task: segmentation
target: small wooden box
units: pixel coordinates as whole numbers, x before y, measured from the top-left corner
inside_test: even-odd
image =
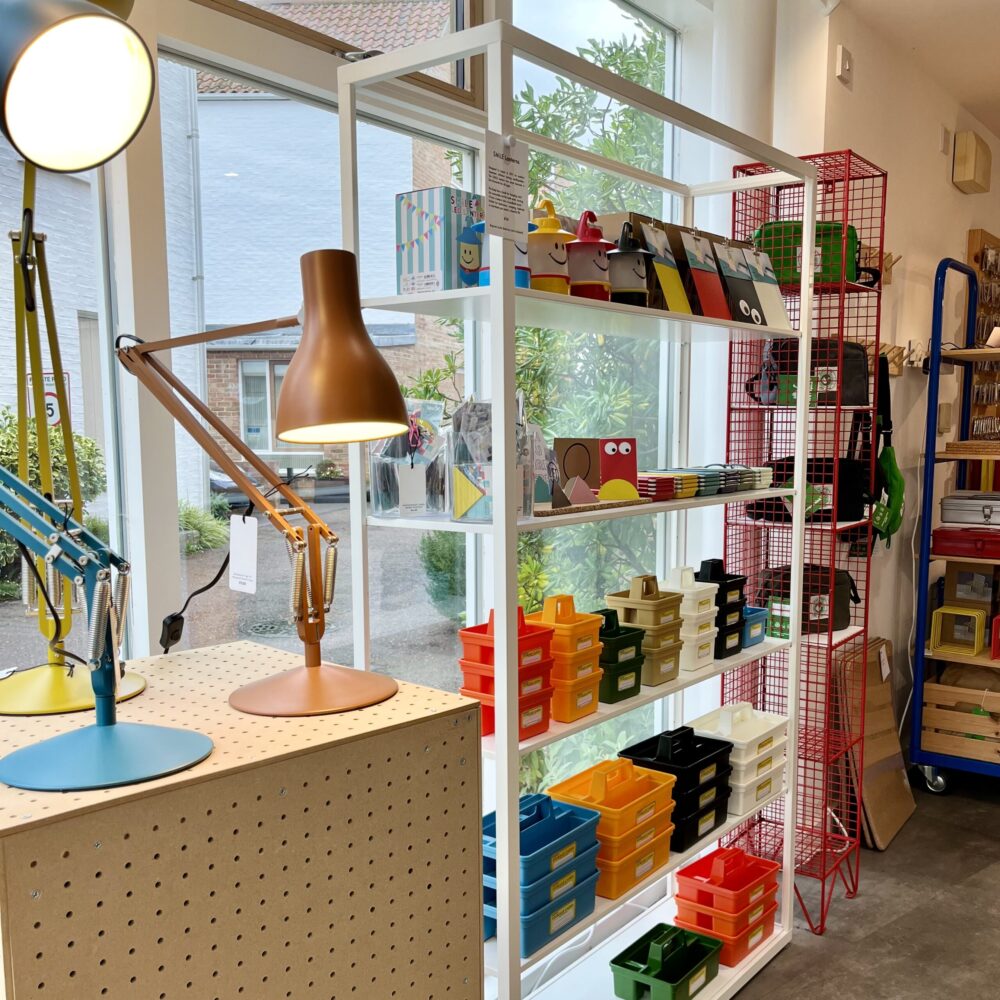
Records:
[[[991,178],[992,156],[990,147],[986,141],[973,131],[956,132],[954,147],[953,182],[958,189],[967,194],[988,193],[991,188]]]

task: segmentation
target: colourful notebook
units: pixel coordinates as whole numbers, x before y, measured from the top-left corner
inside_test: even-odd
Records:
[[[761,304],[769,326],[786,329],[792,328],[776,276],[770,259],[767,253],[751,249],[745,249],[743,253],[749,269],[757,296]]]
[[[642,232],[646,247],[653,255],[652,264],[665,300],[667,309],[679,313],[692,314],[692,308],[684,288],[684,284],[673,253],[670,248],[666,232],[643,222]]]
[[[730,311],[734,320],[759,326],[766,325],[764,311],[755,290],[749,267],[741,249],[724,243],[714,243],[713,247],[717,260]]]
[[[711,243],[707,238],[683,231],[681,237],[689,273],[690,282],[697,300],[699,313],[704,316],[722,319],[733,319],[722,283]]]

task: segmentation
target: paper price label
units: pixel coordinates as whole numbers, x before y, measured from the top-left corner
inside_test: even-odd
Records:
[[[627,690],[635,685],[636,677],[635,672],[630,672],[619,677],[617,687],[618,693]]]
[[[258,523],[255,518],[237,515],[230,518],[230,541],[229,588],[233,591],[250,594],[256,594],[257,582]]]
[[[739,646],[741,637],[739,633],[735,633],[726,637],[726,649],[731,650],[736,648]]]
[[[526,729],[541,723],[543,716],[543,706],[538,706],[522,713],[521,718],[521,726]]]
[[[553,901],[576,886],[576,873],[574,870],[553,883],[550,889],[550,901]]]
[[[575,918],[576,906],[576,900],[571,900],[563,906],[554,911],[550,918],[549,931],[550,935],[554,934],[564,927],[572,923]]]
[[[486,228],[489,233],[513,240],[523,241],[527,239],[529,228],[529,209],[528,166],[530,149],[527,143],[512,139],[508,142],[498,133],[486,131],[485,140],[485,216]]]
[[[655,802],[651,802],[646,805],[636,814],[635,825],[639,825],[653,816],[655,812]]]
[[[716,815],[714,810],[707,815],[699,820],[698,827],[698,835],[701,836],[712,830],[715,823]]]
[[[702,769],[699,773],[699,785],[715,777],[717,772],[717,764],[711,764]]]
[[[541,661],[542,657],[542,648],[536,648],[524,652],[521,658],[522,665],[526,666],[535,664]]]
[[[543,677],[537,677],[523,683],[521,687],[521,695],[524,696],[536,693],[542,689]]]
[[[770,794],[772,787],[772,780],[768,779],[757,786],[756,791],[756,800],[758,801]]]
[[[573,860],[576,855],[576,844],[575,842],[563,848],[551,856],[550,861],[550,871],[553,871],[559,867]]]
[[[593,636],[588,636],[578,639],[576,648],[578,652],[592,647],[593,643]]]
[[[636,654],[636,649],[634,646],[623,649],[619,653],[618,660],[619,664],[625,662],[634,658]]]
[[[648,844],[653,840],[656,833],[655,827],[652,827],[637,838],[635,846],[635,850],[639,850]]]
[[[773,743],[773,737],[768,737],[758,743],[757,748],[757,753],[761,753],[770,748]]]
[[[703,967],[690,977],[688,985],[688,996],[692,997],[704,987],[708,980],[708,971],[707,967]]]
[[[748,941],[748,950],[753,950],[756,946],[760,944],[764,937],[764,927],[762,926],[755,931],[750,937]]]
[[[579,710],[588,706],[593,702],[594,696],[593,691],[588,691],[577,696],[576,701],[576,705]]]
[[[717,791],[714,787],[704,792],[703,792],[699,798],[699,809],[705,808],[715,800]]]
[[[654,860],[654,853],[650,853],[639,861],[636,865],[635,872],[635,878],[638,880],[653,870]]]
[[[770,770],[773,764],[773,757],[768,756],[757,765],[757,776]]]

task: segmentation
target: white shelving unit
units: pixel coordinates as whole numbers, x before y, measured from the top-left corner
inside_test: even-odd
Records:
[[[742,500],[797,495],[795,490],[775,489],[548,517],[517,518],[515,470],[515,328],[519,324],[617,336],[655,338],[679,345],[680,395],[677,444],[669,461],[688,464],[690,355],[700,343],[741,338],[799,337],[798,378],[805,385],[810,371],[812,276],[804,275],[800,289],[802,329],[792,331],[561,296],[513,287],[513,245],[490,235],[491,287],[366,300],[367,308],[467,320],[489,331],[476,342],[488,358],[489,382],[483,394],[493,405],[494,518],[492,524],[464,524],[425,518],[380,519],[370,515],[365,495],[366,457],[361,445],[350,446],[355,666],[369,668],[368,532],[384,528],[455,531],[489,536],[493,546],[492,579],[495,609],[496,734],[483,740],[483,755],[494,763],[496,777],[498,934],[485,947],[486,995],[504,1000],[609,997],[612,992],[608,959],[651,924],[671,915],[672,872],[714,844],[714,839],[678,856],[618,900],[598,899],[595,912],[522,963],[519,953],[518,817],[519,767],[522,755],[647,704],[681,698],[684,689],[775,652],[788,650],[789,761],[795,762],[804,524],[800,505],[795,505],[792,524],[792,633],[787,640],[772,640],[657,688],[643,688],[639,696],[619,705],[602,705],[597,715],[570,725],[554,724],[548,733],[518,744],[517,722],[516,616],[517,606],[517,544],[519,533],[616,518],[678,512],[683,544],[685,510]],[[413,91],[412,104],[395,103],[388,110],[443,141],[458,136],[483,150],[487,131],[532,143],[533,135],[513,125],[514,57],[571,79],[617,101],[780,171],[757,178],[722,178],[691,186],[539,136],[539,149],[660,190],[681,199],[683,222],[693,224],[696,199],[783,182],[805,184],[802,259],[812,260],[816,177],[815,167],[585,61],[503,22],[498,21],[343,67],[339,72],[344,247],[357,253],[390,251],[361,244],[358,222],[357,115],[359,106],[385,118],[388,108],[369,88],[428,68],[482,54],[486,84],[486,110],[479,116],[463,113],[461,130],[450,131],[445,116],[424,108],[422,92]],[[725,969],[699,996],[719,1000],[731,997],[791,939],[795,838],[795,782],[785,788],[758,808],[785,797],[784,859],[778,926],[773,936],[735,969]],[[809,410],[806,399],[789,411],[796,424],[795,484],[804,478]],[[748,818],[732,816],[712,837],[720,838]]]

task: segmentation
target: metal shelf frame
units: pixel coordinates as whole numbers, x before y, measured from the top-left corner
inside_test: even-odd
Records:
[[[338,78],[341,148],[343,246],[363,254],[358,221],[357,113],[372,98],[371,89],[420,70],[476,55],[484,56],[486,87],[486,129],[605,172],[646,184],[681,199],[684,221],[693,223],[695,199],[785,183],[806,185],[803,258],[813,259],[817,170],[811,164],[750,137],[498,20],[478,27],[341,67]],[[493,281],[488,288],[456,299],[456,307],[428,302],[377,300],[378,309],[459,308],[459,314],[490,326],[481,349],[489,352],[489,384],[483,388],[493,407],[494,517],[490,532],[494,552],[492,576],[495,609],[496,713],[495,754],[498,852],[497,893],[500,916],[496,945],[496,990],[504,1000],[518,1000],[547,984],[523,981],[519,947],[518,822],[520,749],[518,744],[516,651],[517,555],[518,524],[515,440],[515,331],[519,311],[549,308],[543,297],[514,291],[512,243],[497,236],[489,236]],[[655,118],[768,165],[775,171],[762,178],[727,178],[689,185],[514,127],[514,57],[556,73]],[[688,463],[690,352],[701,340],[716,337],[766,339],[774,334],[737,323],[719,325],[612,307],[604,317],[605,327],[612,335],[663,336],[678,343],[682,400],[674,463]],[[350,461],[355,667],[370,668],[367,534],[372,525],[365,495],[366,462],[363,445],[350,445]],[[789,941],[793,904],[795,782],[784,792],[784,877],[781,894],[782,933],[742,964],[739,975],[725,978],[710,994],[720,1000],[730,997]],[[801,504],[795,504],[792,525],[792,633],[787,651],[790,722],[788,758],[795,761],[804,526]],[[806,273],[798,290],[803,304],[799,327],[798,378],[805,385],[810,370],[812,275]],[[809,412],[806,394],[792,414],[798,428],[793,483],[804,481]],[[473,128],[469,134],[473,148],[484,149],[485,131]],[[413,106],[401,112],[419,118],[420,96],[415,94]],[[679,326],[664,333],[653,327],[670,322]],[[571,522],[551,517],[552,529]],[[686,529],[683,511],[679,516],[681,537]]]

